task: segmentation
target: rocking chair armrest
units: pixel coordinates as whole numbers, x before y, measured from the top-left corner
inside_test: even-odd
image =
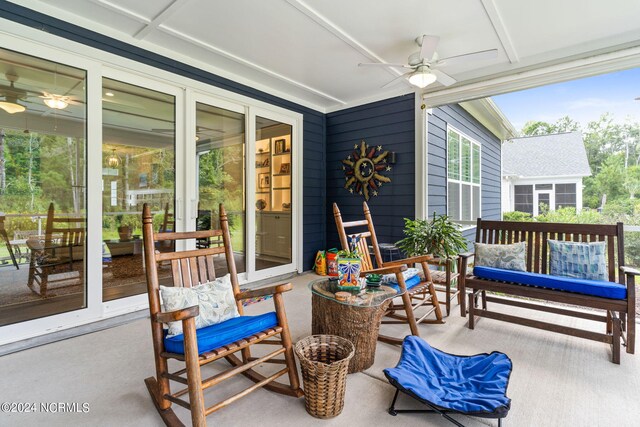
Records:
[[[386,265],[382,267],[374,269],[366,270],[362,271],[361,274],[389,274],[400,273],[408,269],[405,264],[401,264],[399,265]]]
[[[240,300],[258,297],[271,295],[286,292],[292,289],[292,283],[285,283],[283,284],[275,285],[252,290],[249,290],[241,292],[236,295],[236,300]]]
[[[179,321],[191,318],[196,318],[199,314],[199,305],[193,306],[169,312],[160,312],[155,315],[155,321],[161,323],[167,323],[175,321]]]

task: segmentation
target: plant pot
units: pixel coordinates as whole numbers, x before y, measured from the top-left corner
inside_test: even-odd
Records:
[[[359,286],[359,280],[361,268],[361,260],[358,258],[344,258],[338,257],[337,261],[338,267],[339,286]]]
[[[118,229],[120,240],[125,241],[131,240],[132,236],[132,230],[130,226],[119,226]]]

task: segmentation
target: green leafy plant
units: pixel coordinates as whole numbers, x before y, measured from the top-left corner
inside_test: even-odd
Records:
[[[404,230],[405,238],[397,242],[396,246],[402,250],[409,256],[416,256],[429,254],[442,259],[454,256],[463,251],[467,251],[467,241],[462,235],[459,226],[451,221],[447,215],[436,215],[435,211],[432,220],[427,220],[417,219],[413,220],[405,218],[405,226]]]
[[[349,250],[340,250],[337,254],[339,258],[348,258],[361,259],[361,255],[359,251],[357,246],[360,240],[361,239],[359,235],[350,235],[349,238]]]
[[[533,219],[532,214],[518,211],[514,211],[512,212],[507,212],[503,213],[503,220],[506,221],[518,221],[529,222],[533,221]]]

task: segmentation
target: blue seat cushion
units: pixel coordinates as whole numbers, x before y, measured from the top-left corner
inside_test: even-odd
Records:
[[[405,280],[406,289],[408,290],[417,285],[421,282],[421,279],[419,275],[414,275],[416,276],[410,277],[411,278]],[[400,292],[399,284],[398,284],[396,280],[395,282],[390,282],[383,284],[390,287],[394,289],[398,292]]]
[[[515,271],[479,266],[474,268],[473,272],[476,277],[484,279],[520,284],[570,292],[612,299],[626,299],[627,293],[626,287],[620,284],[604,281],[581,279],[527,272]]]
[[[230,319],[223,322],[198,329],[197,334],[198,353],[200,354],[234,342],[252,335],[263,330],[277,326],[278,322],[275,312],[271,312],[255,316],[241,316]],[[164,342],[166,351],[173,353],[184,354],[184,337],[182,333],[168,338],[165,337]]]
[[[512,362],[505,354],[498,352],[468,356],[453,355],[434,348],[421,338],[414,336],[408,336],[404,340],[400,359],[396,367],[383,370],[385,375],[392,385],[419,400],[440,408],[478,416],[502,418],[509,412],[511,400],[506,396],[506,392],[512,368]]]

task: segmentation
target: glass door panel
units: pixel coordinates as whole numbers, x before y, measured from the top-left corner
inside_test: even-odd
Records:
[[[292,263],[292,218],[291,214],[292,198],[292,125],[257,116],[256,120],[255,171],[255,193],[256,231],[255,270],[262,270]]]
[[[86,288],[86,142],[86,71],[27,55],[0,49],[0,87],[1,91],[0,110],[0,326],[80,309],[87,307]]]
[[[551,205],[550,202],[550,193],[537,193],[538,199],[537,211],[537,215],[547,214]]]
[[[102,173],[103,189],[102,244],[103,256],[103,301],[109,301],[147,292],[144,267],[141,232],[141,215],[143,203],[149,203],[154,214],[154,228],[160,232],[173,231],[175,227],[175,96],[111,79],[103,78],[103,139],[102,148],[103,166]],[[170,270],[160,268],[161,281],[170,281]],[[173,250],[173,245],[158,245],[158,251]]]
[[[246,272],[246,225],[245,202],[246,198],[245,167],[245,118],[244,114],[196,102],[196,181],[198,195],[196,230],[219,229],[219,206],[222,202],[227,213],[236,265],[238,273]],[[227,267],[220,256],[219,261],[215,261],[216,276],[227,274]],[[200,239],[195,243],[198,248],[211,247],[219,242],[209,239]]]

